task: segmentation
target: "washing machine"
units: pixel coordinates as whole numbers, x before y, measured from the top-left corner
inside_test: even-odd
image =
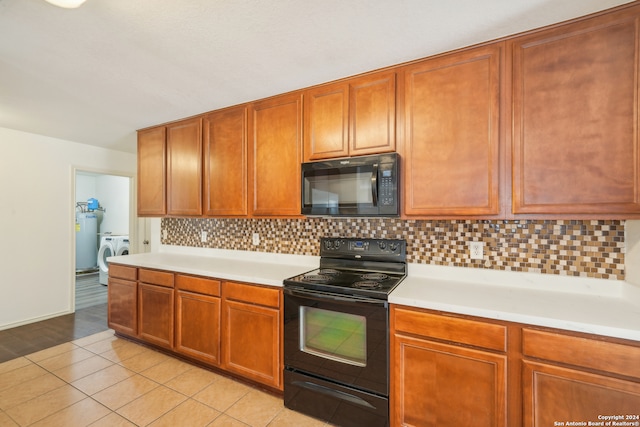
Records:
[[[99,270],[99,282],[103,285],[108,285],[108,263],[106,259],[116,255],[116,251],[117,241],[114,236],[108,235],[102,235],[100,246],[98,252],[97,259]]]
[[[116,242],[115,248],[116,252],[116,256],[121,256],[130,254],[129,253],[129,249],[130,245],[128,236],[115,236],[114,238]]]

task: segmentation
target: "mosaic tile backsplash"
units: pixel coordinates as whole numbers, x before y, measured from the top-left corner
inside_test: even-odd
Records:
[[[365,218],[245,219],[191,218],[162,218],[161,225],[162,243],[172,245],[319,256],[319,237],[358,237],[406,239],[408,262],[462,267],[529,272],[619,280],[624,280],[624,221],[576,220],[526,220],[492,221],[454,220],[442,221]],[[471,260],[467,245],[469,241],[485,241],[483,260]],[[252,243],[252,233],[260,233],[260,244],[255,247]],[[201,242],[201,231],[208,232],[208,242]]]

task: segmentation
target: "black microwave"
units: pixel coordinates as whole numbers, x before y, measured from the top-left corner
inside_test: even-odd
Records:
[[[332,216],[395,217],[399,216],[399,156],[395,153],[309,162],[302,163],[302,215]]]

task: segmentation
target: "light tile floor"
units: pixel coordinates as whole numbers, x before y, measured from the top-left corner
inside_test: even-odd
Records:
[[[75,427],[80,426],[108,427],[127,426],[182,426],[243,427],[324,426],[328,424],[284,408],[282,399],[233,380],[115,336],[112,330],[103,332],[11,360],[0,364],[0,427],[19,426]]]

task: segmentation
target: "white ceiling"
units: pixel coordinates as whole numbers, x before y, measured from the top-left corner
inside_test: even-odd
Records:
[[[89,0],[79,9],[60,9],[41,0],[0,0],[0,127],[9,128],[122,151],[135,152],[137,129],[396,64],[580,16],[629,2],[625,0]]]

